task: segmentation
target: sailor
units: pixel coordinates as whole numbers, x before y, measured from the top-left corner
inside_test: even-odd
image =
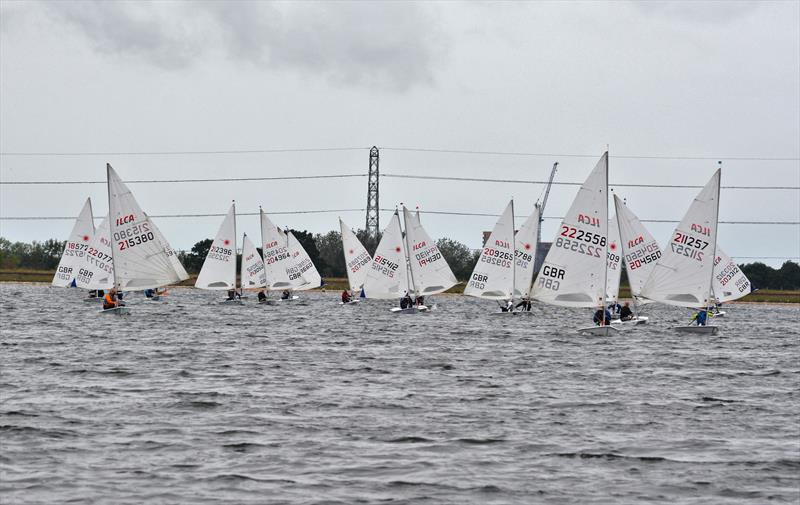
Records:
[[[596,325],[601,326],[606,325],[610,325],[611,321],[611,316],[610,312],[606,309],[600,308],[595,313],[593,317],[593,321]]]
[[[290,299],[291,294],[290,294],[289,290],[284,290],[282,293],[281,298],[282,300],[286,300]]]
[[[265,302],[267,299],[267,297],[264,291],[262,289],[257,295],[259,303],[260,302]]]
[[[527,312],[531,311],[531,307],[532,307],[531,301],[529,297],[523,297],[519,303],[514,307],[517,308],[522,308],[522,311],[527,311]]]
[[[236,299],[241,299],[241,294],[234,289],[230,289],[227,293],[227,301],[232,301]]]
[[[352,299],[352,297],[349,291],[345,289],[341,294],[341,299],[342,303],[349,303]]]
[[[402,299],[401,297],[400,304],[400,308],[402,309],[411,308],[413,305],[413,301],[410,296],[410,295],[407,291]]]
[[[120,306],[124,306],[118,293],[116,288],[112,288],[110,292],[106,294],[103,299],[103,309],[106,310],[114,308]]]
[[[612,314],[620,314],[621,310],[621,308],[620,304],[616,301],[615,301],[608,305],[608,308]]]
[[[420,306],[420,305],[424,305],[424,296],[419,296],[415,298],[415,305]]]
[[[634,316],[629,304],[629,302],[625,302],[619,313],[620,317],[620,320],[625,321],[631,320]]]
[[[145,298],[151,299],[155,297],[156,293],[155,289],[149,288],[144,291]]]
[[[707,312],[707,308],[703,307],[698,309],[698,312],[692,316],[692,322],[695,322],[699,326],[706,326],[707,318],[708,314]]]

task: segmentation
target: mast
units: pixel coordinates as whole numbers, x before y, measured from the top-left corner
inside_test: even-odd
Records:
[[[604,193],[605,199],[604,203],[606,212],[604,219],[607,228],[604,249],[604,269],[603,267],[604,280],[602,288],[602,304],[601,308],[603,317],[602,316],[603,326],[607,324],[605,319],[607,290],[608,268],[608,179],[609,165],[608,146],[605,155],[606,160],[605,167],[605,189]]]
[[[715,236],[711,261],[712,261],[712,266],[710,270],[711,272],[709,280],[709,289],[706,304],[706,319],[707,325],[710,321],[710,312],[709,310],[713,293],[714,265],[716,260],[716,256],[718,233],[719,211],[719,203],[721,183],[721,168],[718,168],[719,174],[716,196],[716,207],[714,227],[714,234]],[[720,166],[721,162],[719,162]]]
[[[232,200],[233,216],[234,225],[233,226],[234,230],[233,237],[233,252],[234,272],[234,283],[233,281],[234,292],[236,289],[236,268],[235,268],[237,256],[237,244],[236,221],[236,217],[235,200]],[[240,292],[243,293],[243,291],[240,278]]]
[[[260,227],[259,225],[261,239],[262,251],[262,261],[264,261],[263,253],[265,255],[264,247],[263,228],[263,215],[264,217],[263,211],[261,205],[259,205],[259,211]],[[265,264],[265,285],[264,289],[267,294],[270,290],[270,285],[269,280],[266,276],[266,261]]]
[[[511,246],[513,251],[512,268],[511,298],[511,306],[513,311],[514,300],[514,296],[516,284],[515,276],[516,268],[516,239],[514,215],[514,210],[513,197],[510,202],[511,206],[511,226],[512,242]]]
[[[415,299],[417,298],[417,291],[416,284],[414,280],[413,268],[411,264],[410,252],[410,248],[408,240],[408,224],[405,218],[406,214],[406,210],[404,206],[404,216],[403,220],[405,227],[406,231],[405,236],[405,254],[406,260],[408,264],[408,268],[411,282],[411,287],[414,293]],[[398,221],[398,227],[399,225],[399,219]],[[401,232],[402,235],[402,229]]]
[[[112,238],[112,229],[111,222],[109,222],[109,240],[111,247],[113,277],[114,277],[113,283],[113,287],[118,289],[117,278],[116,274],[117,270],[117,264],[114,253],[115,247],[114,242]],[[107,191],[108,197],[109,217],[109,221],[113,218],[111,210],[111,197],[110,176],[110,172],[112,169],[111,165],[107,162]]]

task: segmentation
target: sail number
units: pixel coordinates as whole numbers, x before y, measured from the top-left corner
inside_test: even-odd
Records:
[[[555,246],[571,251],[577,252],[601,259],[603,250],[599,247],[598,247],[573,240],[558,237],[555,243]]]
[[[218,260],[224,262],[229,262],[233,252],[231,249],[217,246],[211,246],[208,253],[207,257]]]
[[[347,263],[347,265],[351,272],[354,273],[358,272],[362,267],[371,262],[369,255],[366,251],[362,251],[358,256]]]
[[[78,243],[74,242],[68,242],[63,254],[64,256],[77,257],[84,257],[85,251],[89,248],[87,244]]]
[[[502,251],[489,247],[485,247],[480,258],[480,262],[507,268],[511,268],[514,257],[510,252]]]
[[[154,240],[154,236],[153,232],[149,232],[123,240],[117,242],[119,251],[121,251],[135,246],[144,243]]]
[[[376,256],[373,260],[371,267],[377,272],[390,278],[393,278],[395,274],[399,267],[399,264],[391,261],[384,257],[380,256]]]
[[[693,237],[681,232],[676,232],[672,243],[685,245],[691,247],[702,250],[705,250],[709,244],[709,242],[699,239]]]
[[[590,232],[586,232],[582,230],[574,228],[575,227],[562,226],[561,236],[596,245],[605,246],[606,244],[606,238],[598,234]]]

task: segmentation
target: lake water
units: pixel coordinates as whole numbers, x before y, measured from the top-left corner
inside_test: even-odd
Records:
[[[0,501],[4,503],[321,503],[644,503],[798,503],[800,496],[800,312],[797,306],[729,305],[718,336],[706,337],[674,333],[670,326],[689,320],[687,310],[659,307],[648,310],[652,324],[606,338],[578,336],[573,330],[590,322],[592,312],[534,305],[533,317],[487,316],[494,304],[459,296],[438,296],[438,311],[425,315],[393,315],[388,301],[341,307],[336,293],[303,293],[303,301],[276,307],[217,305],[221,294],[174,288],[166,303],[145,302],[140,292],[128,295],[132,316],[116,317],[98,313],[98,305],[82,302],[82,292],[36,285],[2,284],[0,288]]]

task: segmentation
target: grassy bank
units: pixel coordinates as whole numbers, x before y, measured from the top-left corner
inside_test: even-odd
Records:
[[[0,282],[17,282],[50,283],[54,275],[54,271],[42,270],[18,269],[0,269]],[[740,302],[761,303],[800,303],[800,291],[780,290],[765,290],[756,291],[739,300]],[[347,278],[325,278],[325,291],[340,291],[348,288]],[[448,293],[462,293],[466,284],[460,283],[446,292]],[[630,288],[623,285],[620,289],[620,298],[630,298]],[[197,275],[192,276],[178,285],[184,286],[193,286]]]

